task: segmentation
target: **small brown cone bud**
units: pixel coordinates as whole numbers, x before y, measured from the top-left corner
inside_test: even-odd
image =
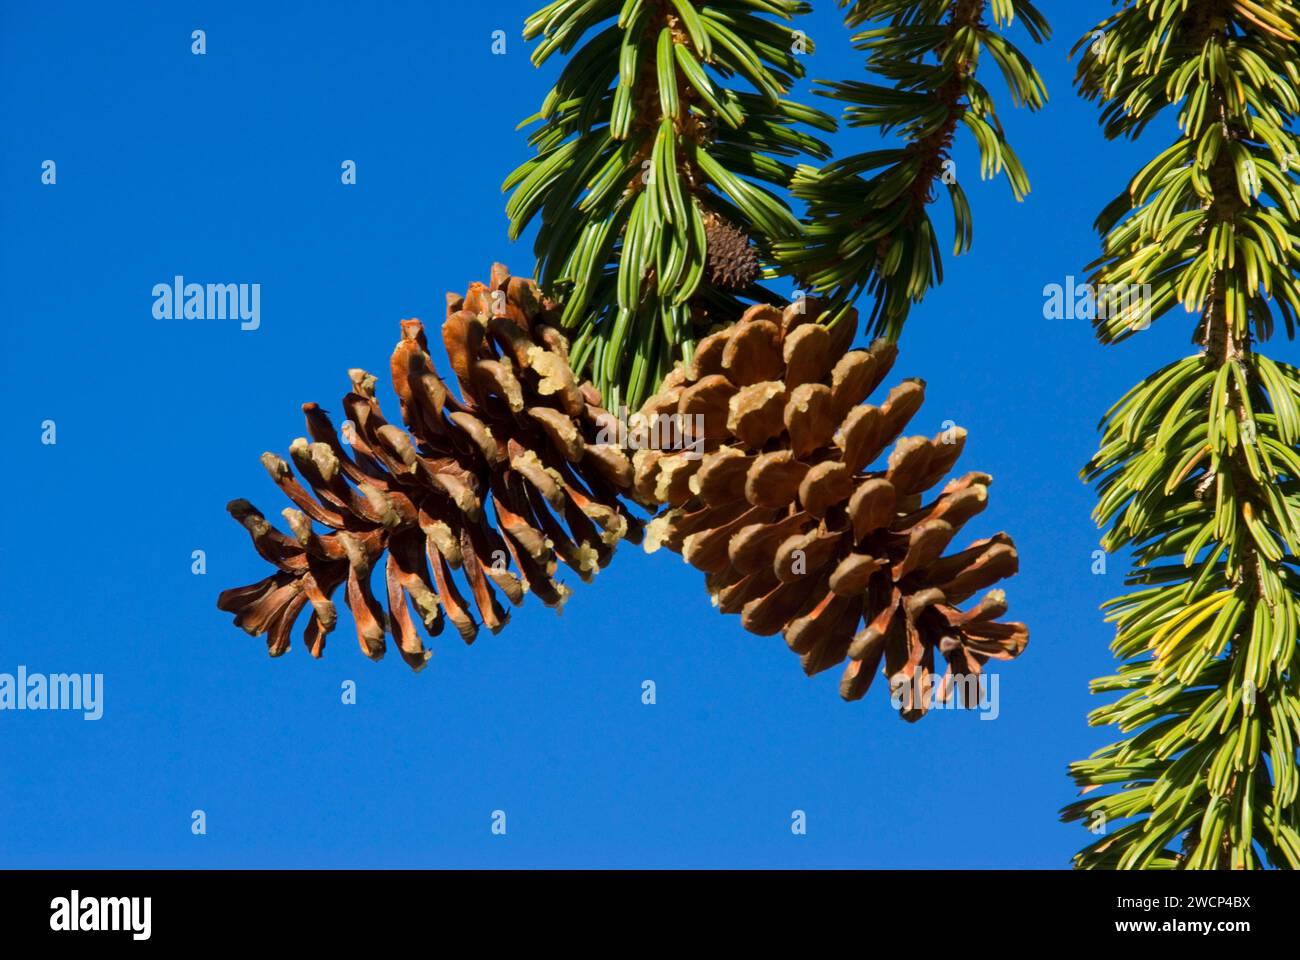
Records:
[[[708,275],[711,283],[724,289],[741,290],[753,283],[760,276],[760,267],[757,255],[747,234],[719,215],[710,212],[705,218]]]

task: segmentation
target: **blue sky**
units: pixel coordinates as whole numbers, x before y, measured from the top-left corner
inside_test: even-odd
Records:
[[[6,303],[0,338],[7,411],[0,421],[9,493],[0,540],[0,671],[103,673],[105,715],[0,711],[0,867],[263,867],[532,866],[1063,867],[1088,835],[1056,818],[1073,794],[1064,767],[1109,739],[1086,725],[1088,679],[1112,668],[1098,604],[1121,590],[1122,558],[1093,576],[1092,493],[1077,480],[1103,410],[1144,374],[1189,351],[1190,318],[1173,314],[1122,348],[1098,347],[1085,320],[1044,320],[1043,286],[1082,272],[1097,250],[1092,218],[1171,132],[1154,128],[1141,144],[1106,144],[1092,107],[1073,95],[1068,49],[1110,4],[1044,2],[1056,38],[1039,49],[1013,30],[1047,81],[1051,102],[1039,115],[1013,110],[994,71],[986,74],[1034,191],[1018,205],[1004,180],[981,183],[968,138],[954,154],[976,217],[973,252],[945,263],[945,281],[912,316],[894,373],[929,381],[917,431],[936,432],[950,418],[970,430],[963,466],[993,473],[992,503],[969,532],[1010,531],[1020,548],[1022,573],[1006,585],[1013,616],[1032,628],[1026,655],[1001,669],[999,719],[950,710],[905,725],[879,687],[856,705],[839,701],[836,670],[808,681],[780,639],[752,637],[713,610],[693,569],[630,545],[561,615],[529,602],[503,633],[466,647],[446,631],[428,669],[414,676],[395,654],[371,664],[342,624],[319,663],[297,645],[277,661],[213,606],[219,589],[260,579],[266,568],[223,505],[242,495],[274,517],[285,503],[257,461],[304,432],[299,405],[310,399],[336,410],[352,366],[383,373],[402,317],[441,318],[444,293],[485,277],[494,258],[529,273],[530,242],[508,243],[500,182],[528,153],[516,123],[536,108],[555,69],[535,70],[519,33],[527,4],[170,2],[119,6],[11,1],[0,5],[0,284]],[[194,281],[261,283],[261,326],[153,319],[151,288],[180,274]],[[819,45],[809,73],[834,80],[862,75],[833,3],[821,0],[804,26]],[[847,130],[834,139],[842,151],[870,142],[871,134]],[[207,54],[191,54],[191,30],[206,30]],[[340,184],[342,161],[356,161],[357,185]],[[807,835],[791,834],[791,811],[806,811]],[[492,811],[506,811],[507,835],[491,834]],[[57,162],[57,184],[41,184],[41,163]],[[641,704],[644,679],[656,681],[657,704]],[[44,420],[56,421],[57,444],[40,443]],[[207,835],[191,833],[193,810],[206,812]],[[357,682],[357,704],[340,703],[345,680]],[[506,55],[490,53],[496,29],[508,34]],[[1278,340],[1272,355],[1297,362],[1295,347]],[[190,572],[195,549],[206,551],[206,575]]]

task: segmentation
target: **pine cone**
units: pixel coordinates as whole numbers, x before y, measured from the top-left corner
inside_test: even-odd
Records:
[[[550,606],[561,607],[570,591],[554,579],[559,557],[585,581],[608,562],[620,538],[639,542],[641,526],[618,499],[631,481],[631,462],[619,447],[597,441],[612,421],[593,386],[574,382],[564,338],[550,324],[558,315],[530,280],[512,277],[497,263],[489,285],[474,283],[464,298],[450,294],[441,335],[462,395],[457,401],[434,370],[422,325],[417,319],[401,321],[402,336],[391,358],[391,375],[407,431],[385,421],[374,393],[375,378],[361,370],[349,371],[354,389],[343,399],[347,452],[325,412],[313,402],[303,405],[310,440],[298,438],[289,453],[309,493],[280,456],[263,454],[263,465],[297,508],[283,510],[292,537],[277,530],[246,500],[234,500],[227,509],[247,528],[259,553],[279,569],[258,583],[222,592],[217,603],[250,635],[265,634],[272,657],[285,653],[297,614],[312,605],[304,640],[312,656],[320,657],[337,617],[331,596],[343,583],[363,653],[376,660],[385,654],[385,630],[392,632],[408,665],[421,670],[430,656],[413,624],[408,597],[430,637],[442,632],[443,612],[469,644],[479,628],[451,573],[462,570],[482,624],[495,633],[509,620],[496,589],[517,605],[529,589]],[[371,592],[370,575],[386,554],[387,614]],[[318,533],[313,520],[331,532]]]
[[[723,289],[738,290],[746,288],[756,280],[760,274],[759,260],[747,234],[722,217],[714,213],[708,213],[704,220],[705,225],[708,275],[710,283]]]
[[[847,350],[857,323],[852,313],[833,329],[811,322],[821,307],[807,300],[784,309],[755,305],[736,324],[701,341],[689,367],[675,369],[640,413],[640,449],[634,457],[634,491],[641,502],[670,507],[646,529],[646,550],[667,546],[706,574],[707,587],[722,612],[740,612],[745,628],[762,636],[781,632],[809,676],[849,659],[839,690],[848,701],[863,697],[881,663],[905,719],[916,720],[927,711],[937,649],[948,665],[937,696],[946,702],[957,677],[979,676],[987,659],[1011,659],[1024,649],[1029,634],[1023,624],[995,622],[1007,609],[1003,592],[995,589],[966,613],[957,605],[1017,570],[1017,552],[1004,533],[945,557],[941,555],[964,523],[986,506],[989,475],[975,472],[950,481],[929,503],[921,495],[945,477],[963,449],[965,432],[956,428],[932,439],[899,436],[923,400],[924,382],[904,379],[878,407],[863,402],[890,371],[897,348],[881,339],[865,350]],[[892,442],[894,447],[882,469],[867,469]],[[958,694],[968,706],[975,690],[961,684]]]

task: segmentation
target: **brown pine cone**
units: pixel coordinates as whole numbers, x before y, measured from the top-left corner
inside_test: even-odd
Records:
[[[227,509],[247,528],[259,553],[279,570],[256,584],[224,591],[217,602],[248,634],[265,635],[271,656],[285,653],[296,617],[309,603],[312,609],[304,640],[313,656],[320,657],[337,615],[330,597],[343,583],[362,651],[374,660],[384,656],[386,630],[394,634],[405,661],[418,671],[430,657],[413,622],[408,597],[429,636],[441,633],[444,613],[469,644],[479,627],[452,574],[461,570],[484,626],[497,633],[509,618],[495,590],[517,605],[529,589],[550,606],[561,607],[570,591],[555,579],[558,557],[586,581],[608,562],[620,539],[640,540],[641,526],[618,499],[631,482],[631,462],[619,447],[596,440],[612,420],[592,385],[574,383],[565,340],[551,324],[558,315],[531,280],[513,277],[497,263],[488,285],[474,283],[464,298],[449,294],[442,338],[462,395],[456,400],[434,369],[420,321],[402,320],[402,338],[391,357],[391,373],[406,431],[386,421],[374,395],[375,378],[361,370],[350,371],[353,389],[342,401],[347,419],[342,442],[324,411],[313,402],[303,405],[309,436],[291,443],[290,455],[305,488],[284,460],[269,452],[261,458],[270,475],[297,507],[282,511],[293,536],[278,531],[247,500],[232,500]],[[386,579],[387,613],[371,592],[370,574],[383,561]]]
[[[1009,659],[1021,653],[1029,637],[1023,624],[995,622],[1007,609],[1002,590],[992,590],[966,613],[957,605],[1017,570],[1017,551],[1005,533],[977,542],[954,554],[941,555],[964,523],[986,506],[989,475],[971,472],[949,482],[927,503],[922,496],[951,470],[964,445],[965,432],[956,427],[931,439],[900,435],[923,400],[924,382],[912,378],[897,384],[879,407],[863,403],[891,369],[897,348],[881,339],[867,349],[847,351],[857,320],[851,313],[834,330],[810,321],[821,309],[807,300],[784,309],[755,305],[736,324],[701,341],[689,366],[676,368],[642,410],[634,466],[634,495],[645,504],[669,506],[647,529],[646,550],[667,546],[703,572],[714,602],[724,613],[740,612],[746,629],[764,636],[780,631],[810,676],[850,658],[839,688],[845,700],[861,699],[881,665],[905,719],[917,720],[928,708],[937,650],[948,663],[938,699],[955,692],[970,706],[977,691],[954,680],[980,676],[988,658]],[[869,469],[892,442],[893,448],[883,466]]]

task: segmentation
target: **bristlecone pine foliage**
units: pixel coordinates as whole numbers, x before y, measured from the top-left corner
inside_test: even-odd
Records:
[[[1127,338],[1177,305],[1199,315],[1193,336],[1201,351],[1170,364],[1130,391],[1105,415],[1101,449],[1084,472],[1101,493],[1096,515],[1108,550],[1131,548],[1137,566],[1126,581],[1140,588],[1107,604],[1118,630],[1111,648],[1124,665],[1092,688],[1119,698],[1090,714],[1091,724],[1113,724],[1128,736],[1070,767],[1083,792],[1107,788],[1066,808],[1065,818],[1083,820],[1099,836],[1074,858],[1080,868],[1247,868],[1300,866],[1297,746],[1300,742],[1300,674],[1294,662],[1300,614],[1300,370],[1268,359],[1253,348],[1271,335],[1277,315],[1293,337],[1300,308],[1300,191],[1293,172],[1300,164],[1300,141],[1293,132],[1300,105],[1300,11],[1280,0],[1131,0],[1080,42],[1079,88],[1100,102],[1106,136],[1134,136],[1174,107],[1181,135],[1141,170],[1097,219],[1105,248],[1091,280],[1098,290],[1138,291],[1149,284],[1148,296],[1099,296],[1096,326],[1103,343]]]
[[[646,530],[646,549],[668,546],[706,574],[707,586],[721,612],[740,613],[745,628],[761,636],[781,632],[809,676],[849,659],[839,690],[846,701],[861,698],[882,666],[903,717],[913,721],[926,713],[934,683],[942,701],[955,694],[968,706],[973,689],[952,679],[978,677],[986,660],[1018,656],[1028,640],[1023,624],[997,622],[1007,608],[1002,590],[993,590],[966,612],[958,608],[968,597],[1017,571],[1017,554],[1009,537],[1002,533],[944,557],[944,552],[966,521],[986,507],[989,475],[969,472],[926,496],[951,470],[964,445],[965,432],[957,427],[932,439],[901,435],[924,398],[924,382],[912,378],[897,384],[879,406],[863,403],[891,369],[897,348],[880,339],[864,350],[847,350],[857,318],[831,329],[813,321],[822,306],[809,300],[785,307],[753,305],[737,324],[702,339],[691,363],[676,368],[641,411],[642,448],[634,455],[634,493],[645,503],[670,505]],[[941,682],[935,675],[938,656],[948,665]],[[884,465],[870,469],[892,443]]]
[[[942,279],[942,261],[936,231],[927,211],[937,184],[944,184],[950,197],[955,228],[953,255],[965,253],[972,241],[972,215],[950,152],[958,126],[966,126],[978,145],[983,179],[1004,171],[1017,201],[1030,191],[1027,176],[1004,135],[990,95],[975,75],[982,52],[987,51],[1003,76],[1014,104],[1036,110],[1047,100],[1045,85],[1026,57],[987,21],[1006,31],[1017,17],[1035,43],[1051,35],[1047,22],[1028,0],[840,0],[849,28],[867,27],[852,37],[855,47],[866,52],[866,68],[879,82],[820,82],[819,94],[847,104],[842,118],[847,126],[872,126],[885,135],[895,130],[902,143],[840,157],[824,167],[799,166],[791,184],[793,195],[807,202],[803,236],[774,244],[781,267],[801,278],[803,287],[829,299],[829,322],[834,323],[865,290],[873,304],[867,323],[868,335],[897,338],[912,306]]]
[[[597,441],[612,423],[591,383],[577,384],[569,366],[566,342],[554,326],[559,313],[530,280],[513,277],[498,263],[488,284],[473,283],[464,297],[449,294],[442,339],[462,394],[457,400],[434,370],[421,322],[403,319],[390,370],[406,430],[386,421],[375,398],[375,378],[361,369],[349,371],[353,387],[341,404],[348,421],[343,442],[323,410],[313,402],[303,405],[309,437],[293,441],[288,452],[304,485],[281,457],[266,452],[262,464],[296,507],[283,510],[290,534],[279,532],[247,500],[232,500],[227,509],[251,534],[256,550],[278,569],[258,583],[222,592],[217,605],[251,635],[264,635],[272,657],[286,652],[297,616],[310,605],[304,643],[319,658],[337,618],[331,596],[342,586],[363,654],[375,660],[385,655],[385,632],[391,632],[406,663],[419,671],[430,657],[414,621],[435,637],[449,619],[466,643],[473,642],[480,624],[497,633],[509,618],[497,591],[517,605],[529,590],[550,606],[561,607],[570,590],[556,579],[558,559],[586,580],[607,563],[621,538],[639,540],[640,522],[628,514],[618,495],[632,482],[631,462],[619,447]],[[371,575],[382,563],[386,582],[387,612],[372,593]],[[457,569],[468,584],[474,611],[455,582]]]
[[[638,408],[680,357],[689,360],[697,338],[714,326],[734,322],[748,303],[776,299],[758,281],[777,272],[770,253],[773,241],[800,237],[801,225],[783,195],[795,172],[788,158],[828,158],[829,147],[806,130],[835,130],[833,118],[786,98],[813,44],[788,24],[809,6],[796,0],[554,0],[525,21],[525,38],[541,38],[531,57],[538,66],[557,54],[571,54],[539,112],[523,124],[539,123],[529,139],[537,152],[504,183],[512,239],[537,219],[537,276],[543,288],[564,301],[560,324],[572,337],[573,370],[594,380],[612,410]]]

